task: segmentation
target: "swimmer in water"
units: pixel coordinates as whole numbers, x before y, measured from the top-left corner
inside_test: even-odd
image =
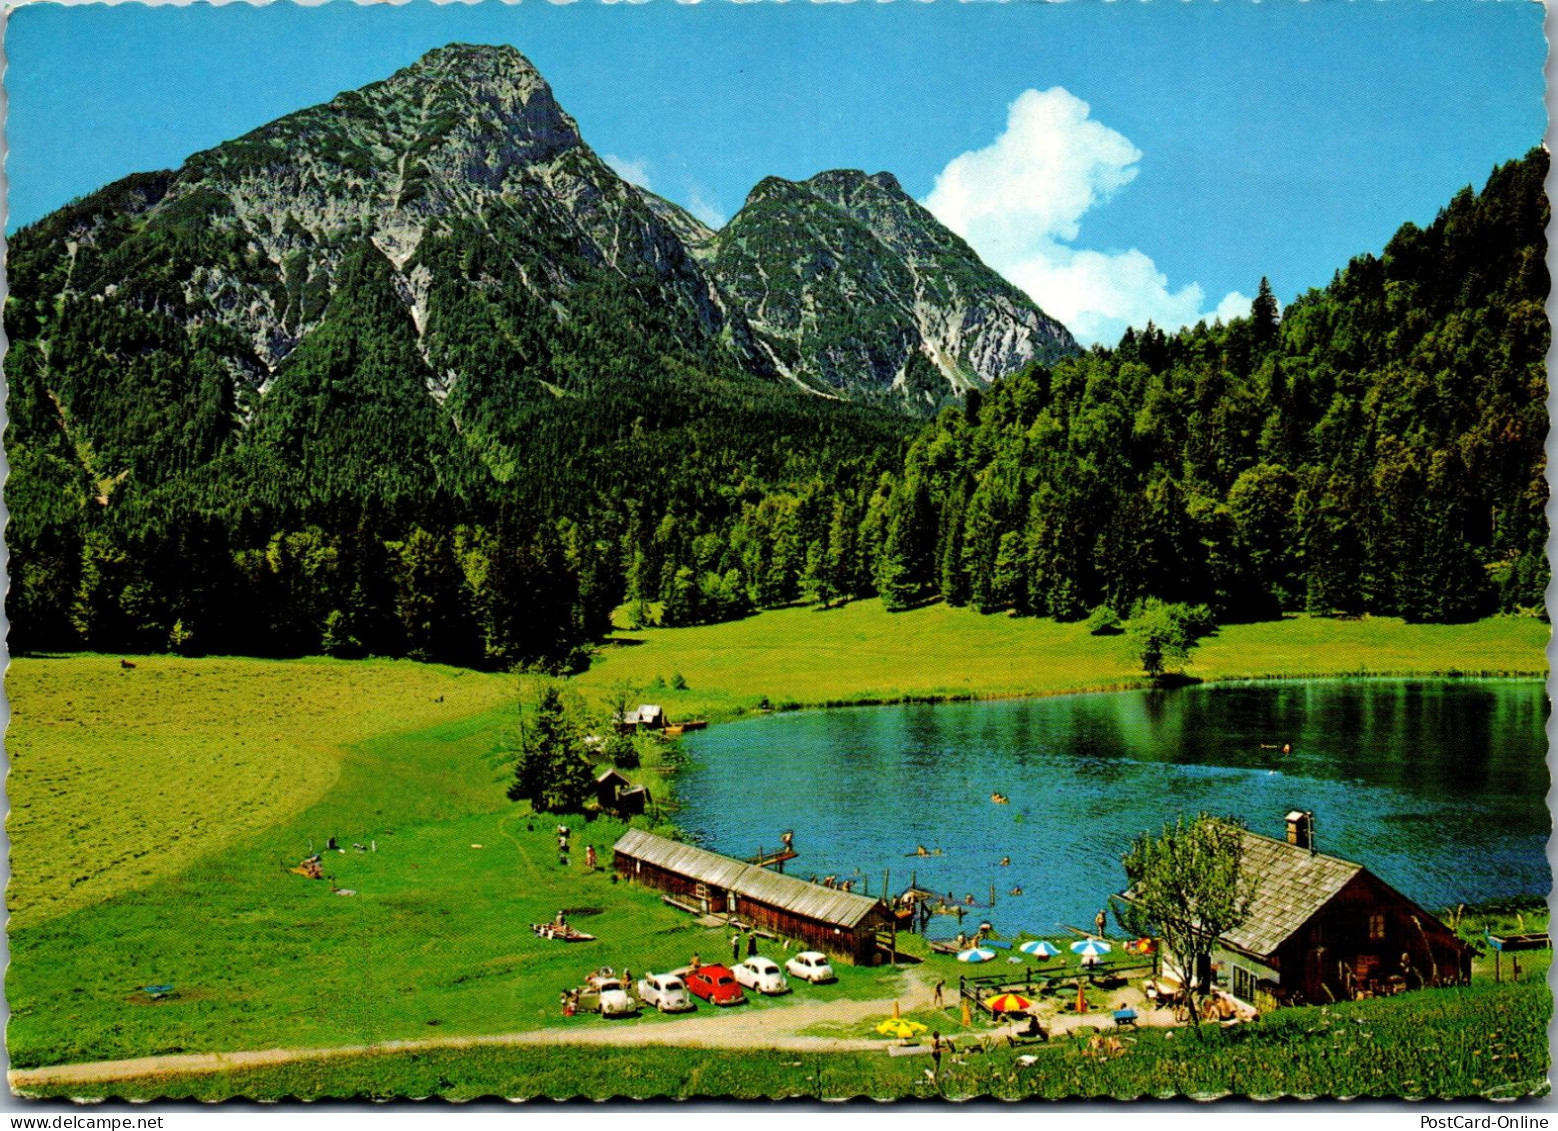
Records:
[[[1023,895],[1023,890],[1020,885],[1012,888],[1009,894],[1014,897]]]
[[[1000,866],[1005,867],[1010,866],[1010,856],[1003,856],[1000,862]]]

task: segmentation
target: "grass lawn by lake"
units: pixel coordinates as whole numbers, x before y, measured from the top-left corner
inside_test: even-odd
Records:
[[[1128,636],[1090,636],[1084,624],[980,614],[939,604],[899,613],[886,613],[874,598],[829,610],[794,606],[719,625],[620,632],[575,684],[596,705],[608,699],[614,686],[625,686],[635,701],[661,703],[674,720],[701,715],[722,719],[758,709],[765,699],[772,707],[836,705],[921,699],[987,698],[1145,685]],[[1205,679],[1330,675],[1483,673],[1545,675],[1549,625],[1533,618],[1496,617],[1466,625],[1410,625],[1392,618],[1333,619],[1302,617],[1222,628],[1196,648],[1186,674]],[[669,686],[677,673],[689,684],[686,691]]]

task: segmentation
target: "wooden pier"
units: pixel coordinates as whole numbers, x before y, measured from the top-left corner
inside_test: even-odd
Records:
[[[799,853],[788,845],[777,851],[769,852],[759,849],[757,855],[747,858],[747,862],[761,868],[766,868],[772,866],[782,873],[786,862],[798,857]]]

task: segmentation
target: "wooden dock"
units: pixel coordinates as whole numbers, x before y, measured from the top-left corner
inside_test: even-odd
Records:
[[[785,863],[798,857],[799,853],[791,847],[787,846],[782,849],[774,852],[766,852],[760,849],[757,855],[747,858],[747,862],[761,868],[775,866],[781,873]]]

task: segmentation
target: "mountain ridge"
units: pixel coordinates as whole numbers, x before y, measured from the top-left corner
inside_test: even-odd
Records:
[[[186,325],[218,324],[226,338],[216,353],[241,402],[262,398],[280,363],[320,326],[343,258],[358,241],[370,244],[388,259],[431,370],[429,393],[441,402],[470,375],[464,344],[446,340],[443,311],[480,301],[503,308],[519,304],[533,324],[522,333],[494,314],[477,333],[548,339],[544,354],[561,358],[558,326],[580,318],[579,293],[618,292],[618,316],[697,355],[765,380],[783,376],[822,396],[933,408],[941,399],[995,379],[1030,359],[1075,350],[1070,336],[986,268],[983,284],[996,298],[973,319],[948,313],[934,332],[926,316],[884,328],[887,340],[840,352],[831,338],[817,345],[823,356],[788,364],[737,296],[743,282],[719,276],[717,234],[678,206],[626,183],[592,151],[535,66],[514,48],[451,43],[374,83],[282,117],[188,158],[178,170],[126,177],[16,233],[24,268],[53,236],[55,259],[70,261],[70,282],[106,303],[162,312]],[[571,386],[581,372],[555,373],[537,357],[499,357],[526,392]],[[966,331],[985,341],[981,320],[1015,327],[1003,349],[960,349],[951,339]],[[818,292],[811,304],[860,293],[910,309],[925,296],[883,295],[878,288],[831,288],[802,280]],[[943,378],[905,394],[903,377],[916,348]],[[150,246],[175,243],[168,271],[146,275]],[[839,316],[869,322],[873,313],[854,309]],[[893,274],[899,285],[914,287],[913,271]],[[450,401],[450,411],[469,409],[470,396]],[[894,249],[880,242],[872,252],[891,259]]]

